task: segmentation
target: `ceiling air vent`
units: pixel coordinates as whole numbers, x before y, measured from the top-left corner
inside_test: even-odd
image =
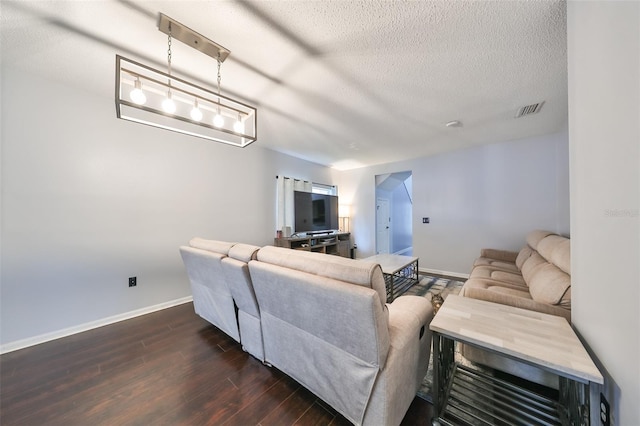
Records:
[[[539,112],[544,104],[544,101],[541,102],[521,107],[517,112],[515,118],[519,118],[525,116],[535,114]]]

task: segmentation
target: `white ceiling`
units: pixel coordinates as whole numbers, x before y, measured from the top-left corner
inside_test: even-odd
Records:
[[[563,1],[306,1],[193,1],[71,0],[21,1],[1,0],[2,63],[110,97],[114,95],[115,53],[162,68],[166,65],[167,37],[157,29],[157,13],[162,12],[232,51],[222,67],[222,92],[258,106],[258,144],[307,160],[342,169],[402,160],[476,145],[557,132],[567,124],[566,7]],[[173,42],[173,72],[211,88],[215,87],[217,61],[179,42]],[[545,100],[541,113],[518,119],[513,118],[519,107]],[[446,121],[462,120],[462,128],[446,128]]]

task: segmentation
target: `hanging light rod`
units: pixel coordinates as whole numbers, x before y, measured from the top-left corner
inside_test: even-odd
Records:
[[[205,37],[197,32],[167,16],[159,12],[158,25],[158,29],[165,34],[170,35],[174,38],[203,53],[217,60],[220,54],[220,61],[224,62],[231,52],[222,46]]]

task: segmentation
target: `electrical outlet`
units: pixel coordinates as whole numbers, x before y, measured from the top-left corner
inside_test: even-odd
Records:
[[[137,277],[129,277],[129,287],[133,287],[137,286]]]
[[[610,426],[610,406],[604,395],[600,392],[600,415],[601,425],[604,426]]]
[[[429,217],[423,217],[422,222],[423,224],[427,224],[431,222],[430,221]]]

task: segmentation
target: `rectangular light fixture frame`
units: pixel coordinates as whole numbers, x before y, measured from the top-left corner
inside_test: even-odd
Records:
[[[257,140],[257,112],[256,108],[189,82],[185,80],[116,54],[116,82],[115,93],[117,117],[122,119],[239,147],[245,147]],[[129,95],[136,86],[137,80],[147,100],[142,104],[133,102]],[[169,90],[177,110],[173,113],[166,113],[161,105]],[[202,120],[195,120],[190,114],[196,103],[202,114]],[[213,117],[218,113],[224,117],[224,125],[218,127],[213,125]],[[236,122],[243,123],[238,126]]]

